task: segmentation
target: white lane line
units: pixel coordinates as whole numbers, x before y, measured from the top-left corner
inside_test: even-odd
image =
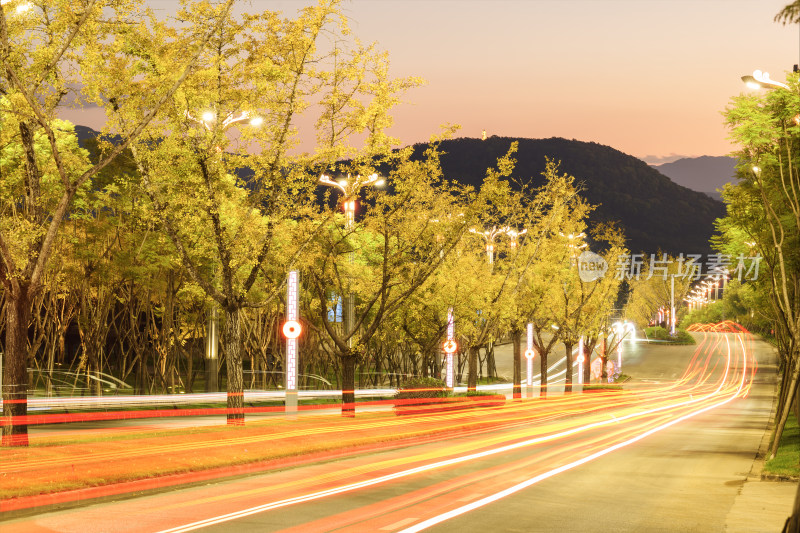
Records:
[[[418,518],[407,518],[386,526],[379,529],[382,531],[393,531],[410,523],[414,522]]]

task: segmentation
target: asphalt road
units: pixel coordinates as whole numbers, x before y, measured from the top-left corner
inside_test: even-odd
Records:
[[[700,349],[699,372],[679,386],[674,386],[696,354],[694,347],[636,346],[625,360],[625,372],[633,376],[631,401],[582,394],[548,400],[553,416],[524,419],[525,409],[540,408],[539,400],[513,404],[497,414],[521,419],[519,424],[503,429],[284,471],[50,513],[2,524],[3,531],[189,531],[196,526],[205,531],[410,531],[429,520],[431,531],[723,531],[736,494],[752,465],[770,414],[774,387],[774,354],[769,345],[755,341],[749,351],[760,365],[746,398],[733,397],[752,376],[736,344],[718,333],[710,336]]]

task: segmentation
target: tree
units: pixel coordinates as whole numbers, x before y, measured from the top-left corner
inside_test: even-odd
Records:
[[[800,374],[800,278],[800,148],[800,128],[797,117],[800,112],[800,88],[796,73],[787,77],[788,90],[778,89],[758,95],[743,95],[734,98],[725,113],[726,122],[731,131],[731,137],[740,145],[738,170],[739,184],[726,190],[728,215],[721,225],[727,231],[720,245],[731,253],[748,245],[740,239],[745,234],[762,255],[766,268],[761,269],[768,283],[767,288],[777,321],[775,328],[788,338],[780,352],[783,371],[781,394],[778,409],[779,414],[769,454],[774,456],[791,407],[796,399]]]
[[[267,11],[259,15],[227,16],[217,27],[207,54],[200,59],[201,69],[187,79],[161,123],[153,124],[134,148],[145,189],[169,237],[195,283],[224,311],[224,349],[226,358],[228,423],[243,423],[243,391],[241,313],[244,308],[261,307],[278,297],[287,273],[319,230],[326,227],[330,216],[318,218],[313,207],[318,176],[314,172],[342,156],[352,154],[349,142],[355,136],[366,135],[364,153],[371,157],[381,157],[389,142],[382,129],[391,123],[388,113],[397,100],[397,93],[415,84],[413,80],[389,80],[384,56],[370,47],[357,46],[343,51],[341,40],[349,31],[339,10],[340,1],[332,0],[301,10],[296,19],[283,19],[279,13]],[[319,99],[321,108],[317,124],[320,147],[316,154],[293,155],[299,139],[295,123],[313,99]],[[195,1],[181,15],[197,25],[208,18],[209,4]],[[333,35],[336,47],[332,53],[320,48],[320,37]],[[166,66],[148,56],[151,69],[160,70]],[[230,138],[235,124],[241,124],[238,141]],[[122,120],[138,119],[120,114]]]
[[[358,362],[365,360],[368,345],[386,320],[401,309],[429,280],[445,261],[466,230],[468,222],[475,219],[478,204],[465,192],[441,183],[435,142],[423,161],[413,162],[408,159],[411,151],[403,150],[394,156],[386,179],[393,189],[393,194],[372,188],[361,191],[365,198],[361,205],[362,213],[358,222],[327,224],[313,247],[307,250],[305,277],[309,279],[316,298],[309,312],[313,318],[313,327],[323,333],[340,363],[342,379],[342,412],[346,417],[354,414],[355,371]],[[352,316],[338,326],[328,312],[333,301],[342,299],[352,294]],[[350,168],[350,176],[364,175],[373,172],[371,167]],[[464,217],[454,217],[448,222],[433,222],[444,219],[445,213],[463,212]]]
[[[54,249],[59,232],[76,195],[135,139],[182,83],[209,37],[210,32],[202,32],[172,43],[173,51],[181,50],[181,56],[171,56],[172,68],[158,75],[140,72],[136,61],[126,52],[141,45],[138,36],[158,33],[159,25],[142,15],[137,1],[59,0],[17,14],[0,7],[0,88],[2,123],[0,145],[3,151],[23,149],[20,157],[0,156],[4,163],[3,176],[13,177],[14,188],[6,187],[6,198],[14,201],[5,204],[3,227],[0,231],[0,274],[6,295],[6,329],[3,383],[4,415],[12,422],[3,429],[3,445],[27,445],[27,425],[14,422],[27,413],[27,333],[31,315],[31,301],[41,289],[43,275]],[[95,164],[89,164],[86,158],[64,148],[65,136],[55,114],[70,96],[79,105],[89,102],[104,106],[101,98],[109,75],[130,91],[118,96],[118,105],[139,107],[145,110],[140,119],[120,132],[123,140]],[[226,13],[230,8],[233,0],[228,0],[219,10]]]

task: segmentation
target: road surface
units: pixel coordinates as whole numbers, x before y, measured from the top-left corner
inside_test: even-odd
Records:
[[[367,455],[244,478],[54,512],[3,523],[3,533],[19,531],[250,531],[555,531],[722,531],[733,501],[752,464],[770,414],[774,388],[774,352],[767,344],[737,335],[705,334],[699,347],[645,346],[626,360],[626,372],[636,377],[622,394],[587,393],[510,403],[490,415],[508,421],[505,427]]]

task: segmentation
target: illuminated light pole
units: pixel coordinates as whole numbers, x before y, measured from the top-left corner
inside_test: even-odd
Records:
[[[219,388],[218,383],[219,360],[218,355],[219,333],[219,319],[218,306],[216,300],[212,300],[211,307],[207,312],[206,349],[206,392],[217,392]],[[249,120],[249,124],[254,127],[260,126],[264,122],[261,117],[252,115],[249,111],[243,111],[237,115],[231,114],[225,117],[219,125],[223,132],[234,124]],[[185,115],[188,119],[203,126],[207,131],[211,131],[217,122],[217,113],[206,109],[198,119],[186,110]],[[216,151],[222,151],[218,146]],[[2,0],[4,4],[9,0]]]
[[[583,336],[579,337],[578,350],[578,355],[577,359],[579,364],[578,377],[578,384],[581,385],[583,384],[583,366],[585,358],[584,353],[584,347]]]
[[[330,177],[324,174],[319,177],[319,183],[339,189],[343,194],[343,208],[345,215],[345,225],[346,235],[350,234],[354,226],[356,201],[361,190],[368,186],[381,186],[386,182],[376,174],[365,177],[357,174],[354,178],[349,174],[344,178],[335,181]],[[355,361],[350,359],[354,357],[352,352],[353,340],[355,333],[355,311],[354,296],[352,292],[342,296],[343,302],[343,328],[347,337],[346,343],[348,347],[347,359],[342,365],[351,365],[354,373]],[[348,417],[355,416],[355,405],[347,401],[343,401],[342,415]],[[354,260],[354,254],[351,248],[347,253],[348,263],[352,264]],[[345,395],[354,399],[354,391],[343,391],[343,400]]]
[[[386,182],[375,173],[363,179],[359,174],[354,178],[349,174],[344,178],[336,181],[324,174],[320,176],[319,183],[339,189],[343,194],[342,204],[345,215],[345,228],[348,233],[352,230],[354,224],[356,204],[356,200],[361,189],[368,186],[381,186]],[[354,321],[354,298],[353,293],[343,296],[343,314],[344,328],[348,337],[347,344],[352,348],[352,338],[353,334],[352,329]],[[348,262],[353,263],[354,258],[352,250],[348,254]]]
[[[297,370],[298,358],[298,338],[302,332],[302,328],[299,322],[299,289],[298,272],[293,270],[289,272],[287,279],[286,314],[286,321],[283,327],[283,333],[286,338],[285,383],[285,413],[296,413],[298,404],[298,374]]]
[[[445,384],[448,389],[452,390],[454,387],[454,354],[457,350],[457,344],[454,337],[454,322],[453,309],[452,307],[448,309],[447,328],[447,339],[442,347],[445,354]]]
[[[482,236],[486,242],[486,250],[489,265],[493,265],[494,261],[494,242],[497,236],[505,232],[507,228],[498,228],[494,225],[491,230],[479,231],[472,227],[469,231]]]
[[[674,292],[674,282],[675,276],[674,274],[670,276],[671,280],[670,302],[671,308],[670,317],[671,325],[670,330],[670,334],[674,336],[676,327],[675,307]]]
[[[626,319],[625,323],[625,327],[627,331],[627,333],[630,333],[629,342],[635,342],[636,340],[636,328],[634,322],[628,323]]]
[[[518,245],[518,241],[519,237],[527,233],[527,229],[523,229],[522,231],[518,231],[514,230],[509,227],[504,228],[504,232],[509,236],[510,240],[509,245],[512,250],[516,249]]]

